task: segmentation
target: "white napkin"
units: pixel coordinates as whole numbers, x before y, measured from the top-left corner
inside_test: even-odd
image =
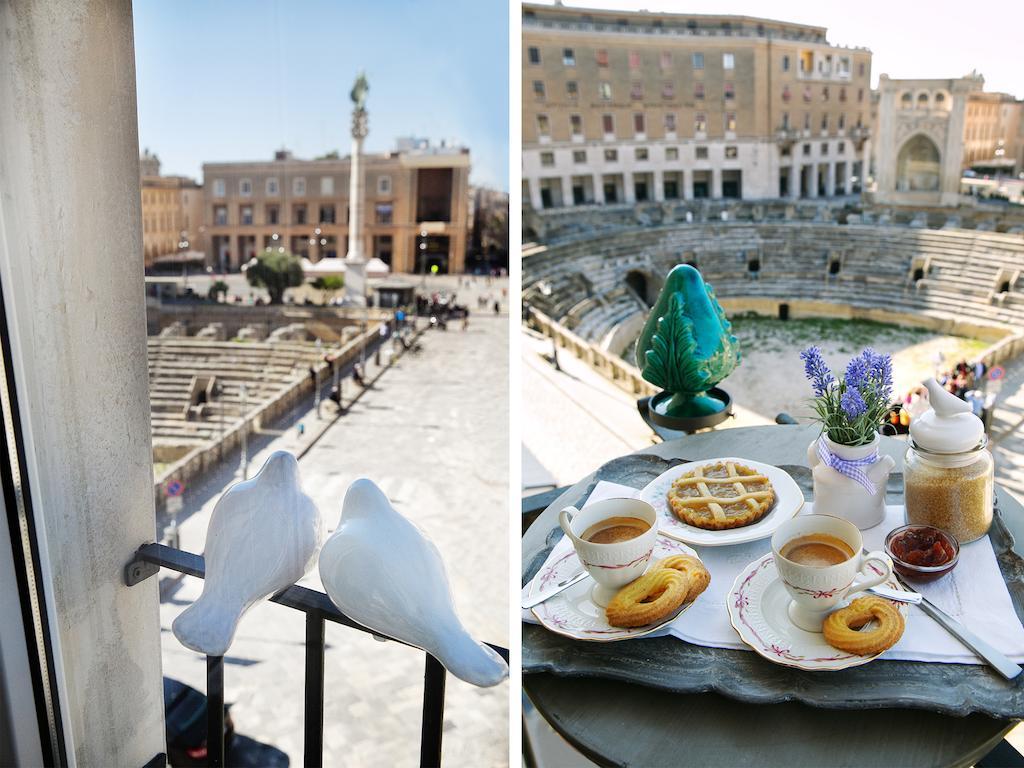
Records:
[[[931,584],[910,584],[930,600],[1016,662],[1024,664],[1024,628],[1014,612],[1010,596],[1003,580],[989,538],[961,546],[959,563],[951,574]],[[730,623],[725,600],[741,568],[770,551],[770,537],[756,542],[720,547],[693,547],[711,574],[711,584],[696,602],[673,622],[652,636],[670,634],[682,640],[704,646],[750,650],[740,640]],[[916,606],[911,605],[906,630],[900,642],[885,654],[885,658],[950,663],[985,663]],[[904,523],[904,508],[898,505],[889,505],[882,523],[863,532],[865,546],[870,550],[881,549],[886,533]],[[636,497],[640,492],[627,486],[600,481],[586,503],[614,497]],[[545,564],[571,550],[571,542],[564,537],[554,548]],[[532,613],[526,609],[522,613],[523,622],[537,623]],[[807,503],[800,514],[813,514],[813,504]],[[529,593],[530,583],[522,591],[524,597]]]

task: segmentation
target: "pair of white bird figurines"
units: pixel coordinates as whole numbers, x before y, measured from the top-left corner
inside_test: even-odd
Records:
[[[406,642],[433,655],[456,677],[480,687],[494,686],[508,676],[508,665],[493,649],[471,638],[455,613],[445,567],[436,546],[417,527],[395,510],[384,493],[369,479],[357,479],[346,492],[338,529],[323,543],[323,522],[314,501],[301,489],[297,460],[289,452],[274,452],[257,475],[228,489],[214,507],[208,529],[205,553],[206,571],[202,595],[175,619],[172,629],[181,644],[210,656],[222,656],[228,651],[241,618],[250,607],[298,581],[310,571],[319,552],[320,577],[329,597],[343,613],[374,632]]]

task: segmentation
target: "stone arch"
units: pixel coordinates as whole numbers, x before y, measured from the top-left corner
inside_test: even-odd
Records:
[[[934,109],[941,109],[947,111],[951,110],[952,102],[950,94],[946,91],[941,89],[935,92],[933,96],[932,105]]]
[[[913,108],[913,94],[909,91],[903,91],[900,95],[899,100],[901,109],[909,109]]]
[[[930,94],[926,91],[920,91],[915,94],[915,108],[926,110],[930,108],[931,101]]]
[[[897,190],[903,192],[936,192],[940,190],[941,170],[941,155],[934,141],[923,133],[918,133],[908,139],[901,148],[897,157]]]
[[[625,278],[626,285],[630,288],[650,307],[652,303],[649,294],[650,276],[645,272],[633,269],[629,271]]]

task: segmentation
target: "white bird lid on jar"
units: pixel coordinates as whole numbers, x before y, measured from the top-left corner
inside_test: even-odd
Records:
[[[984,442],[984,424],[972,411],[969,404],[944,389],[935,379],[931,378],[923,382],[928,391],[931,408],[919,417],[912,419],[909,430],[914,447],[935,454],[959,454],[976,451]]]

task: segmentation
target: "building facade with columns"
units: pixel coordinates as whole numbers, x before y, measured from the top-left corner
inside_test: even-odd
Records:
[[[879,78],[875,173],[875,200],[881,203],[901,205],[957,205],[960,201],[960,187],[964,158],[968,101],[983,90],[983,78],[976,74],[954,79],[893,79],[884,74]]]
[[[829,196],[859,192],[869,150],[871,52],[867,49],[839,47],[828,42],[825,28],[749,17],[607,11],[524,4],[522,25],[523,195],[534,208],[700,198],[761,198]]]
[[[235,270],[265,248],[282,248],[315,262],[324,257],[343,258],[347,252],[350,158],[298,159],[282,149],[272,160],[252,162],[204,163],[204,202],[208,239],[207,262],[217,270]],[[422,272],[436,265],[441,272],[461,272],[464,268],[468,226],[469,150],[461,147],[432,147],[424,141],[404,141],[391,153],[362,155],[363,177],[363,255],[368,259],[378,257],[398,273]]]

